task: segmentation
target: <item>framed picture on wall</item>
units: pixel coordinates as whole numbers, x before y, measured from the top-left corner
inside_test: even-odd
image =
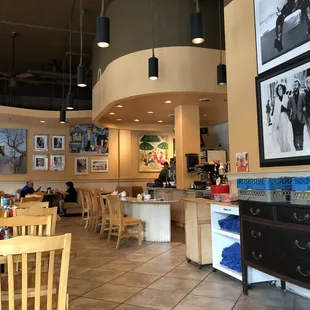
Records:
[[[310,50],[310,24],[309,1],[289,0],[254,0],[255,18],[256,44],[258,72],[259,74],[294,58]]]
[[[65,171],[65,155],[51,155],[50,160],[50,167],[51,171]]]
[[[88,166],[88,157],[76,157],[74,162],[75,166],[74,172],[75,170],[75,175],[84,175],[89,173]]]
[[[39,155],[35,154],[37,155],[33,155],[33,170],[36,171],[48,171],[48,155]]]
[[[33,150],[36,151],[43,151],[47,152],[48,150],[48,135],[34,135]]]
[[[310,164],[310,57],[310,53],[302,56],[280,68],[257,78],[257,101],[258,121],[259,141],[260,163],[260,167]]]
[[[61,135],[54,135],[52,136],[51,137],[51,143],[52,151],[65,151],[65,136]]]
[[[91,172],[108,172],[108,160],[91,160]]]

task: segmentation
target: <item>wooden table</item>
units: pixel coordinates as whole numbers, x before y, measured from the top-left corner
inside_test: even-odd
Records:
[[[64,195],[65,196],[69,194],[66,192],[60,192],[46,193],[45,191],[43,201],[49,201],[49,207],[53,207],[53,202],[55,197],[57,197],[61,196],[62,199]],[[44,198],[47,197],[47,199]],[[59,199],[57,202],[58,203]]]

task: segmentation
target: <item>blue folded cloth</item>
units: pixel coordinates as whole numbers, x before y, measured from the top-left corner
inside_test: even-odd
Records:
[[[225,218],[218,221],[219,225],[221,229],[233,232],[240,233],[240,221],[238,216],[233,215],[229,215],[229,216]]]
[[[222,254],[222,261],[219,263],[229,268],[238,272],[241,272],[241,253],[240,244],[236,242],[229,247],[223,249]]]

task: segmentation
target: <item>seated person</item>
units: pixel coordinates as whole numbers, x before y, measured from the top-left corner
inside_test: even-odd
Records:
[[[73,182],[70,181],[66,183],[67,190],[66,191],[67,195],[65,195],[64,199],[60,200],[59,203],[59,208],[58,212],[60,216],[64,215],[64,204],[70,202],[77,202],[77,193],[75,188]],[[57,191],[61,193],[61,191],[57,190]]]
[[[20,196],[21,198],[25,198],[27,194],[32,194],[36,191],[33,188],[34,183],[33,182],[32,180],[28,180],[26,183],[26,185],[24,187],[21,191]]]

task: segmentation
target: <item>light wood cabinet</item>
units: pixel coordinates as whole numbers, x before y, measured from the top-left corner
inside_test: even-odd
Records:
[[[200,198],[184,199],[185,217],[186,248],[186,253],[187,261],[190,262],[192,261],[197,263],[199,268],[203,265],[212,264],[212,249],[211,226],[211,215],[210,204],[204,201]]]

